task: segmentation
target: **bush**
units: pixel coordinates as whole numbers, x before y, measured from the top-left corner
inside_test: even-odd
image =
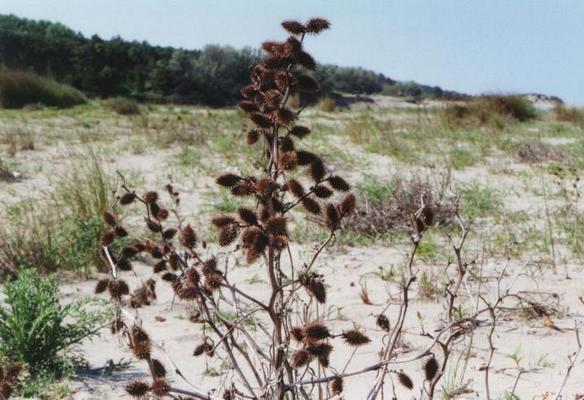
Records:
[[[5,282],[4,291],[6,295],[5,306],[0,308],[0,353],[11,360],[23,362],[33,377],[45,371],[54,369],[57,373],[63,370],[71,361],[70,352],[71,348],[85,339],[94,336],[102,327],[106,315],[100,311],[89,311],[90,301],[86,300],[63,305],[59,304],[57,280],[54,276],[43,278],[31,269],[21,270],[15,282]]]
[[[553,108],[553,113],[556,120],[560,122],[566,122],[573,123],[579,125],[584,125],[584,109],[579,108],[575,107],[567,107],[562,104],[558,104]]]
[[[89,273],[92,267],[100,265],[100,258],[95,247],[105,226],[99,215],[109,206],[108,197],[111,190],[106,181],[108,179],[99,162],[95,157],[83,166],[73,164],[67,173],[57,178],[52,184],[55,189],[50,193],[43,195],[38,199],[30,199],[10,208],[3,218],[11,223],[0,226],[0,276],[14,273],[24,267],[33,267],[44,272],[53,272],[59,270],[64,270]]]
[[[140,115],[141,111],[140,107],[137,101],[133,99],[127,98],[118,97],[113,99],[108,100],[108,105],[110,109],[120,115]]]
[[[74,88],[37,75],[33,73],[20,71],[5,71],[0,73],[0,107],[15,109],[22,108],[28,105],[37,104],[62,108],[71,107],[86,102],[86,98],[81,92]]]
[[[480,125],[495,125],[500,127],[504,126],[505,120],[524,122],[537,118],[537,111],[531,102],[523,97],[518,95],[510,95],[506,96],[496,95],[484,95],[475,98],[470,101],[463,104],[457,103],[449,104],[441,110],[440,116],[444,124],[451,126]]]

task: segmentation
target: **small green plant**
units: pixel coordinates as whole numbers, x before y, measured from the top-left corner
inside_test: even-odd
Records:
[[[461,189],[461,208],[464,214],[470,221],[480,217],[492,217],[502,210],[502,202],[497,192],[487,186],[488,187],[481,187],[477,182],[473,182]]]
[[[4,291],[6,295],[5,305],[0,308],[0,353],[7,358],[24,363],[30,373],[34,377],[48,371],[54,371],[57,376],[67,369],[72,363],[71,351],[74,346],[95,335],[104,325],[106,314],[98,309],[90,310],[90,306],[96,304],[90,300],[77,301],[62,306],[59,301],[58,283],[55,276],[42,278],[30,268],[21,271],[15,281],[5,283]]]

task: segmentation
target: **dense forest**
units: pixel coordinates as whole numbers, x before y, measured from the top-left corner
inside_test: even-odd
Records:
[[[119,37],[105,40],[96,35],[88,38],[59,23],[29,20],[10,15],[0,15],[0,69],[23,70],[50,77],[59,82],[69,84],[89,95],[98,97],[129,96],[142,100],[152,101],[202,104],[212,106],[222,106],[235,103],[239,98],[239,88],[247,83],[250,68],[262,55],[261,51],[247,48],[239,50],[226,46],[208,46],[201,50],[189,50],[150,45],[146,42],[126,41]],[[339,67],[332,65],[319,65],[314,72],[316,78],[321,84],[320,96],[336,93],[364,94],[383,93],[401,96],[444,98],[458,97],[458,93],[445,91],[438,87],[432,87],[409,82],[397,82],[381,74],[360,68]]]

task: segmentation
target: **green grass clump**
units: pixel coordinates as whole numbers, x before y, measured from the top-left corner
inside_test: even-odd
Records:
[[[20,71],[4,71],[0,73],[0,107],[14,109],[22,108],[27,105],[36,104],[41,104],[45,106],[64,108],[75,106],[86,102],[85,96],[78,90],[70,86],[58,83],[50,79],[39,76],[33,73]]]
[[[37,376],[42,376],[49,372],[56,376],[62,373],[73,364],[71,353],[72,347],[93,336],[104,326],[106,313],[94,307],[90,300],[77,301],[64,305],[59,303],[59,294],[58,283],[55,276],[41,277],[31,269],[21,270],[16,281],[4,283],[4,292],[6,297],[4,306],[0,307],[0,353],[9,360],[23,362],[33,379]]]
[[[489,187],[482,187],[475,181],[461,189],[461,206],[462,214],[469,220],[474,220],[477,218],[495,217],[501,212],[503,207],[502,202],[498,193]]]
[[[141,115],[141,110],[140,106],[136,100],[130,98],[118,97],[107,100],[107,105],[109,109],[120,115]]]
[[[560,122],[565,122],[572,123],[577,125],[584,126],[584,109],[575,107],[567,107],[562,104],[557,104],[553,110],[553,115],[555,119]]]

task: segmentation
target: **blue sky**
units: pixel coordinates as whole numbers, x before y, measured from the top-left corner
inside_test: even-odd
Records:
[[[284,19],[303,19],[313,16],[324,16],[332,22],[333,29],[309,41],[307,46],[320,62],[370,68],[400,80],[411,80],[475,94],[483,92],[536,92],[557,95],[569,103],[584,105],[584,1],[576,0],[295,0],[0,0],[0,13],[10,13],[29,18],[59,21],[87,35],[97,34],[107,39],[117,34],[126,39],[146,40],[153,44],[198,48],[211,43],[258,47],[262,40],[284,38],[279,22]]]

